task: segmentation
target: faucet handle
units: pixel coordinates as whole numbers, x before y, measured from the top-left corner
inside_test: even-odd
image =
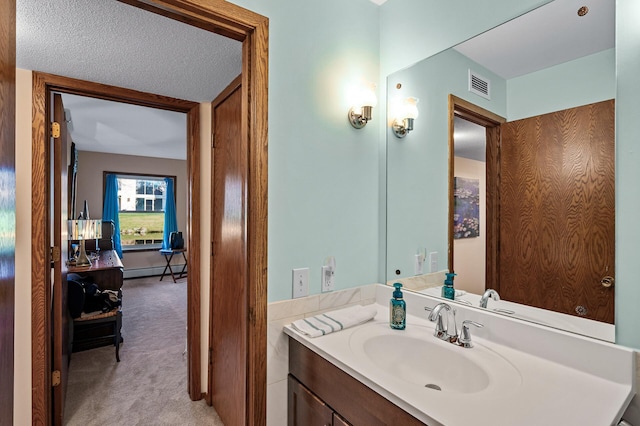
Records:
[[[436,323],[434,334],[434,336],[442,339],[446,339],[447,333],[447,327],[444,326],[442,315],[440,315],[440,311],[442,307],[438,305],[434,308],[424,307],[425,311],[429,312],[428,319],[433,322],[434,320]]]
[[[469,320],[464,320],[462,326],[458,340],[458,345],[465,348],[469,348],[473,347],[471,339],[471,333],[470,335],[469,325],[473,325],[479,328],[485,327],[483,325],[477,322]]]

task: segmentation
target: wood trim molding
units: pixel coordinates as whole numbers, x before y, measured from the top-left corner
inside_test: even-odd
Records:
[[[449,145],[449,168],[448,172],[449,188],[448,196],[449,210],[448,218],[451,218],[455,207],[454,192],[454,119],[456,115],[486,128],[487,157],[486,184],[486,208],[487,212],[486,221],[486,283],[498,291],[499,285],[497,281],[499,241],[500,205],[499,193],[500,173],[499,167],[500,153],[500,125],[506,122],[506,119],[454,95],[449,95],[448,111]],[[453,230],[453,221],[448,219],[448,269],[454,271]]]
[[[16,148],[15,129],[16,95],[16,21],[15,16],[16,0],[1,0],[0,5],[0,74],[0,166],[3,171],[0,180],[2,191],[0,198],[0,211],[6,212],[0,227],[2,231],[0,265],[0,313],[0,390],[0,424],[14,424],[14,378],[15,374],[14,353],[15,295],[15,265],[16,221],[11,219],[10,211],[15,213],[16,201],[16,167],[15,154]]]
[[[51,418],[51,364],[50,333],[51,321],[48,307],[51,303],[50,274],[48,258],[50,227],[48,200],[51,192],[50,179],[49,125],[46,119],[49,115],[49,98],[52,91],[82,95],[186,113],[187,117],[187,163],[188,187],[187,202],[190,207],[187,216],[189,235],[189,262],[193,265],[200,265],[200,242],[199,238],[200,220],[199,197],[193,194],[199,194],[200,165],[195,154],[199,152],[199,103],[192,102],[116,87],[38,72],[33,73],[32,170],[33,177],[32,190],[32,411],[33,424],[51,424]],[[189,392],[192,399],[199,399],[201,395],[200,382],[200,277],[198,268],[193,268],[188,277],[187,295],[188,303],[188,339],[189,345],[188,358]]]

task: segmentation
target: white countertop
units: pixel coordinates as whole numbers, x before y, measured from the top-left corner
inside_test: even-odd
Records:
[[[317,338],[308,338],[286,325],[284,332],[425,423],[451,426],[484,425],[498,426],[503,425],[613,425],[624,411],[635,391],[634,387],[635,355],[632,350],[591,339],[587,343],[582,336],[575,345],[578,350],[585,351],[585,345],[609,345],[592,351],[601,359],[603,355],[617,365],[603,365],[586,368],[582,366],[604,361],[577,362],[573,367],[561,356],[572,352],[571,345],[575,339],[571,336],[558,340],[561,336],[536,343],[541,346],[549,342],[564,342],[561,349],[554,343],[547,357],[514,349],[523,346],[516,340],[513,345],[507,345],[474,335],[475,348],[465,349],[439,340],[433,336],[433,324],[425,319],[425,315],[407,315],[407,330],[392,332],[417,334],[415,330],[424,331],[424,339],[434,339],[436,344],[449,345],[458,351],[488,351],[507,360],[520,375],[521,383],[504,392],[494,385],[478,393],[450,393],[412,387],[396,377],[392,372],[378,367],[351,348],[350,342],[358,327],[378,327],[382,334],[388,330],[388,305],[380,303],[376,305],[378,311],[373,324],[369,323]],[[427,296],[415,295],[407,303],[433,305],[440,302]],[[511,319],[484,318],[486,327]],[[458,310],[458,323],[467,318],[463,308]],[[517,327],[524,327],[520,334],[527,334],[526,327],[532,327],[515,321]],[[384,300],[386,290],[382,290],[379,300]],[[540,331],[534,330],[534,337],[539,339]],[[478,320],[477,315],[492,315],[481,312],[471,319]],[[398,359],[396,364],[401,365],[404,360]],[[561,333],[550,328],[549,332]]]

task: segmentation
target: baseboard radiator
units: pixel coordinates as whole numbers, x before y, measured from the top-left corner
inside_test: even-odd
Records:
[[[125,268],[123,275],[124,279],[154,276],[161,276],[165,266],[154,266],[156,267],[136,268]],[[181,271],[184,265],[183,263],[177,264],[172,264],[172,266],[174,273]],[[166,274],[169,274],[169,279],[171,279],[168,269]]]

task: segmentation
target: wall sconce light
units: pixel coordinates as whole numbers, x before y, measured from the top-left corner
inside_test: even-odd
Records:
[[[363,128],[372,118],[372,109],[376,106],[377,102],[375,91],[375,84],[370,84],[359,89],[358,93],[354,94],[354,99],[353,106],[349,109],[348,116],[349,121],[354,128],[359,129]]]
[[[393,131],[396,137],[400,138],[404,138],[408,133],[414,129],[414,119],[418,117],[418,111],[417,107],[418,99],[416,98],[410,97],[405,99],[399,107],[392,125]]]

